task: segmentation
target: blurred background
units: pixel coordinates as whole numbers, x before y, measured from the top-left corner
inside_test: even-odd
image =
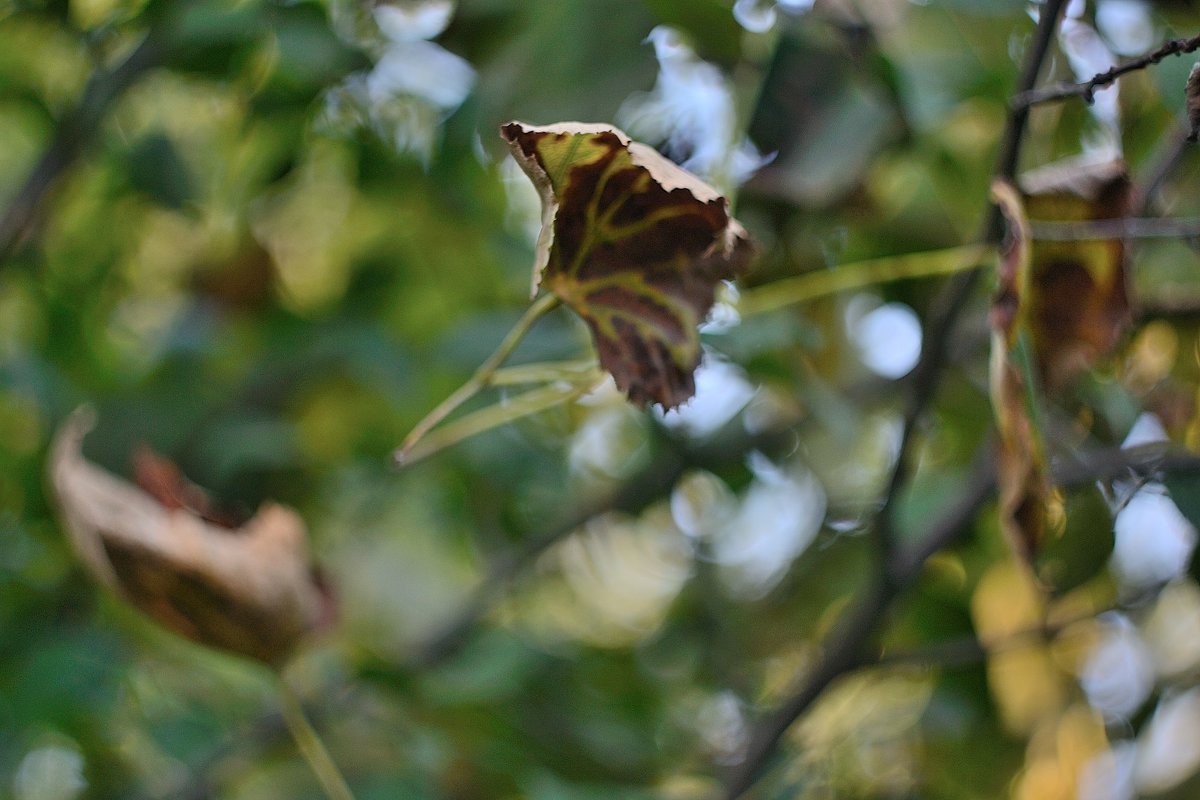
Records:
[[[30,800],[85,798],[320,798],[320,790],[280,724],[273,687],[261,669],[165,633],[96,586],[73,556],[46,484],[47,447],[58,424],[83,402],[99,411],[86,456],[125,477],[136,445],[148,442],[227,506],[250,513],[267,498],[297,507],[339,601],[340,625],[299,654],[287,672],[359,798],[706,798],[743,755],[754,715],[779,703],[870,572],[867,524],[880,502],[902,429],[902,381],[920,353],[923,320],[943,279],[910,279],[754,314],[738,300],[775,281],[866,258],[960,246],[978,235],[1006,105],[1039,10],[1023,0],[416,0],[389,4],[367,0],[0,0],[0,797]],[[789,734],[753,796],[765,798],[1194,798],[1200,790],[1200,571],[1193,562],[1200,480],[1179,475],[1159,483],[1116,482],[1066,493],[1067,517],[1040,560],[1055,589],[1049,610],[1029,591],[986,509],[963,544],[936,556],[887,624],[881,644],[895,663],[848,675]],[[396,470],[390,453],[415,423],[468,377],[527,307],[539,202],[495,132],[507,120],[613,122],[728,192],[762,252],[752,274],[724,292],[708,323],[697,399],[677,413],[635,410],[608,386]],[[1138,242],[1130,265],[1142,312],[1119,352],[1059,403],[1073,443],[1200,443],[1200,289],[1195,237]],[[1148,216],[1200,217],[1200,161],[1182,144],[1187,56],[1129,76],[1088,105],[1074,100],[1034,110],[1022,166],[1039,166],[1077,155],[1126,158]],[[960,492],[988,427],[986,280],[951,347],[952,365],[922,434],[916,480],[901,502],[901,534],[913,542]],[[1187,1],[1095,0],[1071,3],[1043,80],[1079,80],[1200,28],[1200,10]],[[563,310],[533,328],[512,363],[587,358],[587,329]],[[580,526],[563,523],[594,504],[611,508]],[[763,450],[758,433],[783,427],[791,433]],[[969,655],[975,638],[998,643],[991,656]],[[1054,633],[1017,639],[1050,615]],[[472,407],[506,402],[508,390],[492,390]]]

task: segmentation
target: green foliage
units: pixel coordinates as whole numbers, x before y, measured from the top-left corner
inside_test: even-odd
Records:
[[[886,323],[884,343],[901,343],[904,319],[934,320],[947,275],[992,262],[990,244],[976,245],[1009,101],[1033,27],[1023,2],[823,3],[804,13],[779,6],[772,31],[743,31],[728,0],[460,0],[442,28],[388,39],[365,0],[0,2],[0,217],[35,199],[27,224],[0,230],[0,796],[17,798],[318,797],[320,789],[279,722],[275,687],[260,669],[158,630],[90,580],[71,549],[45,474],[58,427],[83,402],[99,413],[83,455],[126,479],[140,443],[162,452],[225,505],[251,514],[268,500],[295,507],[307,523],[312,552],[338,593],[339,625],[300,653],[286,673],[357,798],[699,798],[713,796],[744,754],[756,720],[780,706],[835,646],[842,621],[875,586],[882,547],[876,536],[914,383],[870,368],[866,321]],[[762,797],[1074,798],[1089,758],[1149,735],[1156,709],[1191,695],[1193,628],[1162,628],[1200,617],[1194,574],[1129,590],[1111,560],[1114,521],[1155,468],[1061,484],[1066,519],[1049,519],[1039,562],[1044,595],[1019,583],[991,502],[906,582],[899,599],[875,617],[852,666],[781,739],[755,793]],[[761,255],[735,291],[716,284],[733,270],[711,269],[701,299],[664,335],[689,371],[704,351],[697,401],[663,417],[596,385],[593,320],[549,309],[453,413],[434,457],[396,472],[389,456],[414,426],[475,374],[527,308],[539,203],[495,132],[509,120],[605,120],[686,160],[710,144],[728,157],[746,132],[773,159],[731,196]],[[1045,402],[1046,468],[1070,473],[1083,455],[1120,444],[1143,411],[1155,412],[1174,448],[1200,447],[1194,240],[1185,235],[1128,245],[1130,292],[1148,308],[1113,353]],[[978,454],[991,440],[987,374],[989,277],[963,302],[943,375],[911,441],[908,479],[888,508],[898,560],[914,551],[971,489]],[[1169,166],[1142,214],[1187,220],[1200,214],[1194,151],[1165,152],[1181,127],[1189,63],[1174,59],[1121,79],[1122,145],[1135,187]],[[1108,609],[1120,609],[1158,659],[1149,700],[1109,728],[1081,684],[1089,651],[1113,631]],[[697,94],[667,112],[726,122],[679,142],[630,111],[655,86],[655,51],[645,38],[662,23],[691,43],[667,54],[692,79],[716,76],[727,95]],[[1103,127],[1082,102],[1033,108],[1021,166],[1043,166],[1077,154]],[[474,75],[453,97],[442,73],[398,91],[424,60],[384,74],[403,49],[461,57]],[[1194,32],[1200,17],[1174,3],[1149,9],[1154,42]],[[1195,471],[1162,480],[1184,518],[1199,522]],[[563,268],[543,278],[571,302],[578,276]],[[1057,44],[1041,83],[1073,78]],[[730,406],[700,415],[710,377]],[[1190,773],[1145,791],[1188,797]],[[54,173],[44,192],[30,189],[40,168]],[[696,340],[695,325],[715,300],[711,321]],[[146,60],[121,68],[147,39]]]

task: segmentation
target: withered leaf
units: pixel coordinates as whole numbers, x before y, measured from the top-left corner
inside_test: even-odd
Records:
[[[695,390],[693,374],[702,356],[698,328],[713,301],[716,285],[747,267],[753,249],[744,228],[730,216],[727,199],[704,182],[614,127],[599,124],[563,123],[540,128],[513,121],[501,127],[501,135],[542,196],[543,217],[533,277],[534,293],[540,286],[557,295],[586,321],[593,336],[600,362],[634,404],[657,402],[669,409],[689,399]]]
[[[990,391],[998,432],[997,465],[1001,529],[1019,558],[1030,564],[1049,527],[1050,511],[1054,496],[1038,421],[1035,391],[1037,379],[1032,368],[1029,338],[1027,331],[1031,260],[1028,226],[1020,196],[1010,183],[996,180],[992,188],[992,198],[1002,211],[1007,224],[1007,235],[1000,249],[996,289],[991,310],[992,343],[990,373]]]
[[[169,510],[184,509],[203,520],[224,528],[237,528],[238,522],[231,515],[215,508],[207,493],[199,486],[188,480],[173,462],[143,445],[134,450],[132,462],[135,484]]]
[[[1125,245],[1120,238],[1073,241],[1034,241],[1031,245],[1028,312],[1039,374],[1047,391],[1056,392],[1081,372],[1093,366],[1116,346],[1131,319],[1125,264]],[[1131,211],[1132,185],[1123,161],[1068,160],[1022,175],[1021,184],[1026,212],[1030,221],[1077,222],[1125,218]]]
[[[77,554],[95,577],[162,625],[197,642],[279,666],[304,636],[333,622],[333,595],[310,563],[305,523],[293,509],[269,502],[241,527],[229,528],[205,520],[198,511],[210,505],[202,490],[186,481],[170,461],[157,456],[139,455],[141,479],[152,484],[152,494],[89,463],[81,453],[82,440],[95,421],[91,412],[77,411],[57,433],[51,454],[50,475],[63,520]]]
[[[1187,139],[1194,143],[1200,136],[1200,61],[1191,70],[1185,86],[1185,101],[1190,130]]]

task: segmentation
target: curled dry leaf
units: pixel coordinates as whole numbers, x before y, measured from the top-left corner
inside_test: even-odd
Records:
[[[1032,369],[1027,329],[1031,258],[1028,226],[1020,196],[1010,183],[998,181],[992,186],[992,198],[1002,211],[1007,224],[1007,235],[1000,248],[996,289],[991,310],[992,344],[990,374],[990,391],[998,431],[997,466],[1001,529],[1019,558],[1029,564],[1045,536],[1054,500],[1037,413],[1035,392],[1036,378]]]
[[[501,127],[501,135],[542,196],[543,216],[533,277],[534,293],[540,285],[559,297],[585,320],[591,330],[601,364],[633,403],[657,402],[671,409],[695,394],[693,374],[702,356],[698,328],[713,301],[716,285],[746,268],[753,250],[744,228],[729,215],[728,202],[719,192],[643,144],[631,141],[621,130],[604,125],[567,122],[539,128],[515,121]]]
[[[76,552],[95,577],[164,626],[195,641],[277,666],[281,664],[304,636],[330,624],[334,615],[332,594],[310,564],[305,523],[294,510],[274,503],[265,504],[246,524],[232,529],[212,520],[209,501],[201,489],[185,480],[172,463],[147,451],[135,457],[135,468],[146,489],[130,484],[88,462],[81,454],[81,443],[94,421],[92,413],[80,410],[67,421],[56,436],[51,455],[50,475],[64,522]]]
[[[1187,137],[1189,141],[1195,142],[1200,135],[1200,61],[1191,69],[1185,88],[1185,100],[1190,129]]]
[[[1028,318],[1037,359],[1039,375],[1047,391],[1058,391],[1079,373],[1091,367],[1114,348],[1131,320],[1130,301],[1127,287],[1124,242],[1118,238],[1071,241],[1034,241],[1031,246],[1028,306]],[[1030,220],[1052,222],[1079,222],[1125,218],[1131,211],[1132,185],[1123,161],[1068,160],[1025,174],[1021,180],[1025,211]]]

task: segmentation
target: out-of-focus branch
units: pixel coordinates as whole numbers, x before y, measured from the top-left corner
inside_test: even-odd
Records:
[[[983,662],[990,656],[1045,641],[1054,637],[1073,625],[1090,620],[1113,609],[1108,608],[1094,610],[1065,619],[1014,632],[997,639],[985,642],[973,636],[965,636],[912,649],[898,649],[883,653],[867,667],[872,669],[909,665],[919,665],[943,668],[963,667]]]
[[[1200,218],[1120,218],[1068,222],[1030,221],[1030,234],[1032,239],[1044,241],[1079,241],[1121,238],[1126,239],[1157,238],[1184,238],[1200,236]]]
[[[1181,127],[1171,133],[1169,139],[1158,148],[1158,152],[1151,161],[1154,166],[1147,173],[1135,213],[1144,216],[1151,216],[1159,206],[1159,200],[1162,187],[1176,170],[1191,147],[1188,133]]]
[[[893,583],[876,583],[831,636],[823,656],[793,695],[760,722],[752,737],[745,760],[726,778],[726,799],[738,798],[751,786],[780,739],[795,720],[837,679],[860,668],[918,660],[924,657],[938,662],[965,663],[984,657],[991,648],[976,641],[957,641],[933,646],[919,653],[871,655],[867,645],[897,596],[916,581],[930,557],[959,539],[969,528],[976,514],[995,492],[994,454],[990,446],[981,450],[967,485],[951,508],[933,524],[925,536],[911,551],[898,553],[892,570]],[[1126,449],[1112,448],[1081,451],[1068,461],[1062,458],[1054,468],[1055,483],[1065,487],[1079,487],[1096,481],[1128,476],[1152,477],[1158,475],[1200,473],[1200,454],[1168,452],[1162,443]]]
[[[746,758],[725,777],[724,798],[735,800],[756,782],[784,734],[834,680],[858,665],[870,637],[875,633],[894,600],[917,578],[926,559],[962,533],[990,494],[995,483],[990,462],[975,469],[976,478],[952,510],[937,523],[913,556],[898,551],[893,515],[902,488],[909,483],[916,431],[941,381],[953,330],[978,281],[978,270],[955,276],[936,299],[924,336],[921,356],[911,376],[899,456],[872,531],[878,550],[876,574],[865,595],[841,621],[822,656],[794,693],[753,728]],[[1034,87],[1067,0],[1046,0],[1015,91],[1020,95]],[[1028,105],[1012,105],[1009,110],[997,158],[995,176],[1013,179],[1028,118]],[[999,243],[1005,227],[998,207],[991,205],[983,224],[983,242]]]
[[[76,107],[58,122],[53,138],[0,219],[0,266],[4,263],[34,228],[46,194],[59,176],[73,165],[94,138],[112,104],[145,73],[159,64],[165,53],[156,31],[152,29],[121,63],[110,70],[99,70],[91,76]]]
[[[410,659],[410,665],[420,668],[433,666],[453,656],[467,641],[471,633],[512,581],[553,545],[564,539],[594,517],[610,512],[636,513],[667,494],[688,468],[716,470],[739,463],[752,451],[775,453],[794,447],[794,434],[788,429],[765,432],[733,441],[722,440],[700,445],[692,445],[663,437],[656,457],[611,493],[589,502],[572,506],[574,510],[564,518],[529,539],[513,552],[496,561],[457,614],[421,646]]]
[[[1036,105],[1059,101],[1073,97],[1079,97],[1089,104],[1093,102],[1096,90],[1112,84],[1121,76],[1157,64],[1169,56],[1187,54],[1200,49],[1200,36],[1168,41],[1149,54],[1112,68],[1081,83],[1064,83],[1041,89],[1031,89],[1015,94],[1010,104],[1016,108],[1028,108]]]
[[[865,597],[843,618],[829,639],[822,655],[793,694],[755,725],[745,758],[726,778],[724,796],[728,800],[738,798],[754,784],[786,731],[837,679],[877,660],[869,651],[870,640],[886,616],[889,608],[900,592],[916,579],[929,556],[959,538],[969,527],[976,514],[993,493],[995,484],[989,449],[982,454],[970,484],[959,496],[954,506],[935,522],[918,549],[910,554],[900,554],[892,571],[893,581],[873,581]]]

